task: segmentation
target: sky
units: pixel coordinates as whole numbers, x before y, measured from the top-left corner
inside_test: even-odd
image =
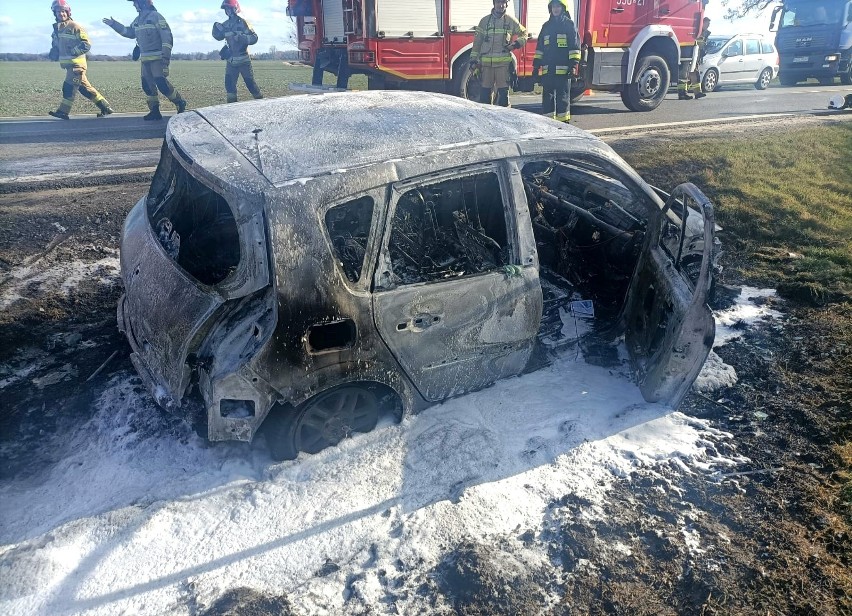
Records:
[[[169,23],[175,38],[174,51],[183,53],[215,51],[222,46],[211,37],[212,22],[226,19],[217,0],[202,2],[195,0],[164,0],[154,4]],[[4,2],[0,16],[0,52],[44,53],[49,52],[52,17],[49,0],[41,0],[36,11],[25,2]],[[127,26],[137,14],[131,2],[121,1],[70,0],[73,18],[85,28],[90,38],[94,54],[123,55],[131,52],[133,43],[115,33],[101,21],[104,17],[112,17]],[[253,25],[259,36],[259,42],[252,48],[254,52],[267,51],[273,46],[280,50],[295,48],[295,22],[285,14],[287,0],[249,0],[241,5],[241,15]],[[725,8],[717,1],[711,0],[706,10],[712,21],[711,30],[714,34],[734,34],[738,32],[767,32],[771,8],[756,16],[734,22],[723,20]]]
[[[174,51],[180,53],[217,51],[223,44],[213,39],[211,33],[213,23],[227,18],[220,8],[221,0],[202,2],[195,0],[163,0],[155,3],[155,7],[167,20],[175,38]],[[51,0],[41,0],[36,11],[25,2],[3,2],[0,12],[0,52],[47,53],[50,48],[51,30],[54,19],[50,10]],[[119,0],[100,1],[90,0],[68,0],[72,10],[72,18],[81,24],[89,36],[94,54],[123,55],[131,52],[134,44],[130,39],[123,38],[101,22],[104,17],[111,17],[128,26],[137,14],[131,2]],[[287,0],[250,0],[241,4],[240,15],[249,21],[257,32],[259,40],[252,50],[256,52],[267,51],[274,45],[278,50],[295,49],[295,22],[285,14]]]
[[[75,615],[203,612],[230,588],[245,587],[276,596],[285,593],[297,613],[434,613],[452,606],[430,605],[419,590],[450,549],[471,540],[500,557],[493,565],[504,570],[552,570],[548,531],[564,514],[558,503],[582,502],[579,523],[610,525],[612,504],[628,497],[631,481],[654,485],[673,503],[684,499],[677,476],[697,474],[713,482],[750,461],[738,453],[735,438],[703,421],[643,400],[624,369],[592,366],[574,349],[544,369],[456,398],[395,423],[383,422],[373,432],[345,440],[340,446],[282,463],[272,462],[263,443],[206,443],[184,423],[158,411],[134,375],[124,371],[115,374],[95,399],[89,421],[47,434],[32,458],[36,473],[0,482],[0,613],[7,615]],[[754,299],[774,292],[744,287],[735,306],[717,315],[717,346],[743,334],[757,320],[777,317]],[[703,536],[690,521],[702,512],[680,507],[687,512],[677,523],[691,558],[713,560],[712,546],[721,536]],[[88,264],[64,261],[43,274],[39,284],[68,292]],[[16,285],[25,278],[17,267],[0,297],[3,302],[22,301]],[[702,373],[710,383],[723,371],[735,382],[734,370],[716,357]],[[118,258],[110,254],[111,266],[102,267],[102,285],[118,285]],[[28,359],[21,358],[18,371],[0,382],[0,389],[28,376]],[[561,595],[556,584],[546,600],[554,604]],[[629,554],[629,545],[612,544],[609,549]]]

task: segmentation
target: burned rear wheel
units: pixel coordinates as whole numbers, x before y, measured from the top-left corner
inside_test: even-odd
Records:
[[[308,401],[301,407],[293,426],[293,444],[297,451],[314,454],[328,447],[336,445],[345,438],[356,432],[368,432],[375,428],[378,420],[379,405],[377,397],[371,390],[358,386],[343,386],[322,393]]]

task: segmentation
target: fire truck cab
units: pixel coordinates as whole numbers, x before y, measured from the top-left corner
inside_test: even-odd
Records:
[[[323,4],[341,2],[349,66],[368,74],[369,88],[414,89],[451,93],[476,100],[478,87],[468,65],[476,25],[493,7],[492,0],[437,0],[433,2],[400,3],[396,0],[326,0]],[[577,26],[583,53],[579,76],[571,92],[578,97],[587,88],[619,92],[626,106],[633,111],[650,111],[661,103],[682,62],[691,60],[695,39],[699,33],[704,6],[701,0],[569,0],[569,11]],[[549,17],[547,0],[511,0],[507,10],[527,28],[531,36],[526,46],[513,52],[513,62],[517,76],[515,91],[533,91],[532,66],[538,32]]]

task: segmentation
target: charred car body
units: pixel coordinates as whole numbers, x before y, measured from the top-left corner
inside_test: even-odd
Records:
[[[319,450],[353,432],[373,429],[382,406],[401,414],[523,372],[540,349],[579,342],[560,333],[559,320],[572,300],[592,300],[595,310],[594,335],[613,341],[623,336],[644,398],[677,406],[695,379],[711,347],[715,325],[706,302],[717,252],[711,203],[694,186],[684,183],[667,196],[648,185],[604,143],[583,131],[531,114],[436,94],[400,92],[365,92],[286,97],[201,109],[171,118],[152,186],[126,218],[121,247],[121,268],[125,291],[118,308],[118,323],[133,348],[132,361],[159,405],[175,412],[191,386],[198,386],[206,407],[209,439],[251,440],[269,413],[269,446],[280,459]]]

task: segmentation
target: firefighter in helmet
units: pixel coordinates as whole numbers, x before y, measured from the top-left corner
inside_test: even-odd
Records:
[[[526,29],[513,17],[506,13],[509,0],[493,0],[493,10],[481,20],[475,30],[475,35],[470,58],[471,70],[480,72],[481,78],[480,103],[492,103],[492,90],[496,88],[496,105],[509,107],[509,91],[512,69],[512,49],[522,48],[528,37]]]
[[[552,115],[557,121],[570,122],[570,99],[571,81],[578,69],[580,58],[580,45],[577,31],[568,11],[566,0],[551,0],[548,5],[550,18],[542,27],[539,34],[533,64],[533,79],[539,82],[539,73],[544,68],[544,73],[540,80],[543,86],[542,99],[542,110],[544,115]]]
[[[264,98],[254,78],[252,63],[247,50],[248,46],[257,43],[258,37],[250,24],[244,19],[236,14],[240,12],[240,6],[237,0],[223,0],[220,8],[224,10],[227,19],[224,23],[214,22],[212,32],[212,37],[218,41],[226,40],[226,44],[220,52],[220,57],[226,61],[225,76],[225,88],[228,103],[237,102],[237,79],[242,76],[246,87],[255,99]]]
[[[111,17],[102,19],[104,23],[126,38],[136,39],[137,47],[134,51],[134,59],[138,56],[141,61],[141,76],[142,88],[147,98],[149,113],[144,116],[145,120],[161,120],[158,90],[175,104],[178,114],[185,110],[187,103],[168,79],[173,39],[171,31],[164,17],[156,11],[152,0],[131,0],[138,13],[133,22],[128,26],[123,25]]]
[[[695,100],[706,96],[702,89],[700,74],[698,67],[703,60],[706,50],[707,42],[710,36],[709,26],[711,21],[709,17],[704,17],[702,23],[702,31],[696,39],[691,58],[681,63],[679,69],[678,92],[678,98],[681,100],[689,100],[694,98],[689,92],[692,91]]]
[[[52,45],[49,54],[50,61],[60,61],[60,66],[66,70],[66,76],[62,86],[62,100],[57,110],[48,112],[50,116],[67,120],[78,90],[85,97],[94,103],[99,109],[97,116],[102,117],[114,113],[107,101],[89,82],[86,75],[87,68],[86,53],[92,48],[84,28],[71,19],[71,8],[65,0],[53,0],[51,10],[55,18],[52,36]]]

